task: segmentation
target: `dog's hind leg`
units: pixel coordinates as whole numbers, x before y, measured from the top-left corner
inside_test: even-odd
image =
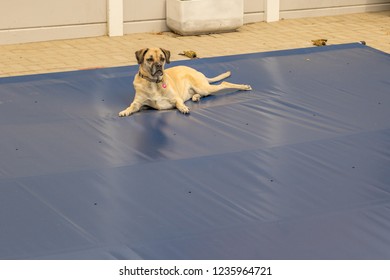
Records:
[[[193,101],[199,101],[201,97],[212,95],[230,93],[240,90],[244,90],[247,91],[252,90],[251,85],[237,84],[226,82],[222,82],[221,84],[217,85],[204,84],[204,85],[198,87],[193,89],[195,93],[192,98]]]

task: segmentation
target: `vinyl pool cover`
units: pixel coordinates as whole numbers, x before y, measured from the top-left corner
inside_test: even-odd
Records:
[[[134,95],[132,80],[139,67],[135,66],[5,78],[0,79],[0,259],[311,259],[390,259],[390,55],[357,43],[333,46],[241,55],[176,62],[169,65],[189,65],[211,77],[231,69],[233,75],[227,81],[252,85],[253,91],[206,97],[198,103],[186,102],[192,111],[187,117],[176,110],[161,111],[145,110],[126,118],[119,118],[117,113],[127,107]]]

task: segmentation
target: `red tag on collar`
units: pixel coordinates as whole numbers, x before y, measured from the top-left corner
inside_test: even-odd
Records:
[[[165,89],[167,86],[167,84],[166,83],[162,83],[162,87]]]

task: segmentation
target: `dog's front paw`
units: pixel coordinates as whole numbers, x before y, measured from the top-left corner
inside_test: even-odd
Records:
[[[183,105],[184,106],[181,106],[177,108],[181,113],[185,114],[189,114],[190,110],[187,106]]]
[[[126,117],[131,115],[131,114],[130,110],[126,109],[124,110],[120,112],[119,112],[118,116],[119,114],[119,117]]]

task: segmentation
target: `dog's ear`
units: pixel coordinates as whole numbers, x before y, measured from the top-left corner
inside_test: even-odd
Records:
[[[162,48],[160,48],[161,50],[164,54],[166,61],[167,64],[171,63],[170,62],[170,55],[171,55],[169,50],[166,50]]]
[[[143,61],[144,57],[146,53],[149,49],[148,48],[144,48],[144,49],[139,50],[135,52],[135,54],[138,64],[141,64]]]

